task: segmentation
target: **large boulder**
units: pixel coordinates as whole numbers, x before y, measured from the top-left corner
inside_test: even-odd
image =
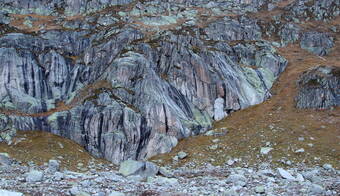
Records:
[[[340,68],[332,66],[317,66],[303,73],[300,77],[297,83],[298,87],[298,93],[296,99],[296,108],[307,108],[322,109],[326,109],[340,105]]]
[[[43,180],[44,174],[42,171],[34,170],[31,171],[27,173],[26,174],[26,182],[30,183],[41,182]]]
[[[159,169],[159,167],[153,163],[149,162],[145,162],[130,160],[126,160],[128,161],[125,161],[120,164],[119,173],[120,173],[124,176],[127,176],[138,175],[145,178],[154,176],[158,173]]]

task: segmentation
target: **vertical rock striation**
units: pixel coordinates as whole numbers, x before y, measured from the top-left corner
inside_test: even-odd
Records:
[[[195,15],[198,11],[176,10],[181,14],[168,16],[167,21],[171,24],[154,26],[142,20],[133,21],[134,10],[142,8],[143,4],[125,0],[113,1],[27,1],[23,4],[18,1],[3,2],[2,12],[7,9],[8,13],[22,14],[31,13],[45,15],[55,15],[53,27],[40,30],[30,33],[26,26],[23,30],[7,30],[0,34],[0,109],[2,121],[11,122],[11,126],[19,130],[43,130],[72,139],[83,146],[93,155],[105,158],[115,163],[130,159],[145,159],[156,154],[170,151],[177,143],[179,139],[202,133],[211,127],[213,120],[220,120],[230,113],[262,102],[270,96],[269,91],[275,80],[286,67],[287,61],[277,54],[270,42],[262,40],[262,33],[257,21],[244,16],[237,18],[227,16],[219,17],[200,27],[199,22],[181,23],[183,18]],[[148,6],[147,12],[157,12],[152,6],[164,6],[156,3]],[[246,1],[242,1],[240,6],[252,6]],[[254,9],[263,4],[259,0]],[[66,19],[70,15],[84,15]],[[35,20],[44,20],[31,18],[34,29]],[[179,9],[184,2],[177,1]],[[190,3],[202,5],[198,0]],[[10,22],[9,27],[16,26]],[[94,10],[102,10],[97,14]],[[226,7],[231,6],[225,2]]]

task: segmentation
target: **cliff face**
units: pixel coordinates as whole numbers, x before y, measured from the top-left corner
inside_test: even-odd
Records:
[[[43,130],[72,139],[83,146],[93,155],[105,158],[115,163],[128,159],[144,159],[156,154],[170,151],[177,143],[178,139],[202,133],[210,128],[214,120],[220,120],[232,112],[262,102],[270,96],[269,90],[288,62],[278,54],[273,46],[281,43],[265,41],[264,37],[281,30],[282,45],[301,39],[299,28],[287,24],[292,20],[291,16],[299,17],[306,13],[325,18],[330,17],[325,10],[334,9],[332,13],[339,14],[339,1],[314,1],[321,9],[309,10],[300,6],[307,1],[287,8],[286,22],[274,25],[269,29],[264,28],[263,24],[246,13],[255,13],[259,10],[276,5],[263,1],[219,1],[215,2],[195,1],[150,1],[114,0],[73,1],[65,0],[37,1],[5,1],[0,1],[0,113],[0,122],[7,122],[5,128],[21,130]],[[313,43],[315,34],[304,34],[300,46],[317,53],[324,54],[332,47],[332,40],[328,35],[322,34],[319,40],[327,40]],[[320,2],[328,2],[333,7]]]
[[[300,77],[297,84],[299,88],[298,94],[296,98],[296,106],[299,108],[330,109],[328,108],[339,106],[340,104],[340,69],[339,67],[327,66],[320,66],[309,70],[303,73]]]

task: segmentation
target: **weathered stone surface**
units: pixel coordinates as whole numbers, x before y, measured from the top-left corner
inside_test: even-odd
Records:
[[[325,20],[333,18],[339,15],[340,13],[340,2],[337,0],[317,0],[313,1],[307,0],[299,0],[294,2],[289,6],[286,9],[290,11],[288,16],[286,17],[293,18],[299,18],[308,17],[310,20],[310,17],[315,19],[318,20]]]
[[[12,161],[10,157],[9,157],[7,153],[0,153],[0,165],[6,165],[4,166],[9,165],[13,162]]]
[[[59,161],[55,160],[49,160],[48,165],[48,170],[46,170],[50,173],[57,173],[55,172],[59,171],[60,167]]]
[[[120,192],[114,191],[110,193],[109,196],[125,196],[125,194]]]
[[[158,166],[150,162],[143,162],[131,160],[126,160],[128,161],[125,161],[120,164],[119,173],[120,173],[125,176],[138,175],[146,178],[155,176],[158,172],[159,169]]]
[[[23,194],[19,192],[10,191],[6,190],[0,190],[0,195],[5,196],[23,196]]]
[[[298,87],[298,93],[296,99],[296,108],[303,108],[326,109],[332,107],[339,106],[340,104],[340,69],[339,67],[325,66],[317,66],[303,73],[297,83]]]
[[[281,168],[278,168],[277,170],[279,174],[280,174],[282,178],[289,180],[296,180],[295,177],[294,177],[287,171]]]
[[[260,152],[262,155],[266,155],[271,151],[274,149],[270,147],[261,147]]]
[[[299,26],[295,24],[291,23],[284,24],[280,31],[279,34],[281,37],[282,43],[285,44],[292,43],[300,39],[300,32],[301,30]]]
[[[312,32],[307,32],[302,35],[301,42],[300,41],[301,48],[308,50],[308,51],[320,56],[324,56],[328,54],[330,50],[334,45],[333,40],[331,37],[324,33]]]
[[[26,174],[26,181],[32,183],[39,182],[43,180],[44,175],[42,171],[33,170],[31,171],[30,172]]]
[[[13,138],[16,134],[16,129],[14,128],[12,120],[8,117],[4,115],[0,114],[0,142],[6,142],[7,144],[11,144]]]
[[[271,43],[262,40],[262,31],[256,20],[246,17],[218,17],[202,28],[197,16],[198,11],[194,9],[181,9],[190,5],[212,10],[213,15],[223,15],[223,11],[229,10],[238,14],[248,11],[256,11],[264,5],[264,1],[220,2],[207,4],[203,1],[171,1],[165,2],[149,1],[134,3],[130,0],[86,1],[36,1],[26,0],[20,3],[16,1],[0,2],[0,10],[8,17],[10,13],[23,14],[30,13],[55,16],[50,22],[54,25],[29,33],[19,30],[4,30],[4,34],[0,33],[0,112],[6,115],[0,118],[12,130],[44,130],[73,140],[83,146],[94,156],[105,158],[117,164],[127,159],[144,159],[160,153],[168,152],[177,144],[179,139],[203,133],[211,128],[213,120],[219,120],[233,112],[262,102],[271,96],[269,91],[274,81],[286,67],[287,61],[277,54]],[[151,16],[169,11],[170,15],[155,23]],[[26,18],[31,21],[32,28],[36,28],[35,22],[40,19],[33,16]],[[183,23],[184,18],[190,21],[190,28]],[[11,22],[5,26],[14,28]],[[80,14],[84,16],[68,17]]]

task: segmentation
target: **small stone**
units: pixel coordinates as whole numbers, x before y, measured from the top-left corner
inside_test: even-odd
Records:
[[[12,161],[7,153],[0,153],[0,165],[11,165]]]
[[[124,17],[128,14],[125,12],[119,11],[118,14],[119,16]]]
[[[264,186],[258,186],[255,188],[255,192],[258,193],[262,194],[265,193],[265,189]]]
[[[306,144],[310,147],[313,147],[315,145],[311,143]]]
[[[240,181],[245,182],[247,181],[246,177],[242,176],[244,175],[236,174],[231,174],[233,175],[229,175],[226,180],[227,183],[230,183]]]
[[[9,154],[7,153],[0,153],[0,156],[4,156],[8,158],[10,158]]]
[[[294,152],[297,153],[302,153],[306,151],[302,148],[299,149]]]
[[[296,180],[289,172],[281,168],[279,168],[277,169],[282,178],[290,180]]]
[[[182,151],[180,151],[177,155],[179,159],[185,159],[188,155],[186,152]]]
[[[121,192],[114,191],[110,193],[109,196],[125,196],[125,194]]]
[[[39,182],[43,180],[43,176],[44,176],[43,172],[35,170],[34,170],[30,171],[30,172],[26,174],[26,181],[30,183],[35,182]]]
[[[62,149],[64,148],[64,145],[62,143],[58,142],[59,147]]]
[[[324,163],[323,168],[327,170],[332,170],[333,168],[331,164],[325,164]]]
[[[54,173],[58,171],[59,171],[59,166],[60,168],[59,162],[56,160],[49,160],[48,167],[48,172],[50,173]]]
[[[231,166],[236,162],[232,159],[231,159],[227,161],[227,163],[230,167]]]
[[[9,190],[4,190],[0,189],[0,195],[3,196],[23,196],[23,193],[17,192],[7,191]]]
[[[72,195],[76,195],[80,193],[79,188],[77,186],[73,186],[69,191],[70,194]]]
[[[140,182],[145,181],[145,178],[139,175],[130,175],[132,176],[127,176],[127,179],[131,180],[129,181]]]
[[[172,158],[172,159],[174,162],[178,162],[179,161],[179,157],[177,155]]]
[[[300,182],[304,182],[304,178],[299,172],[296,176],[296,180]]]
[[[265,170],[261,170],[257,172],[261,175],[264,175],[270,177],[275,177],[275,176],[274,172],[270,169],[263,169]]]
[[[92,196],[88,193],[83,191],[81,191],[77,194],[75,195],[77,196]]]
[[[60,172],[55,172],[54,175],[53,179],[59,181],[63,179],[64,178],[64,174]]]
[[[263,147],[260,149],[260,153],[263,155],[266,155],[272,150],[274,149],[270,147]]]
[[[213,139],[212,141],[213,143],[217,143],[221,140],[217,139]]]
[[[207,131],[204,135],[207,136],[214,136],[214,131],[212,130]]]
[[[173,175],[168,169],[164,167],[160,167],[159,169],[159,173],[164,176],[167,177],[172,177]]]
[[[325,189],[321,186],[317,184],[312,184],[309,190],[312,194],[321,195],[324,193]]]
[[[212,150],[217,150],[219,146],[217,144],[209,146],[209,149]]]
[[[156,177],[148,177],[147,181],[148,183],[152,183],[156,182],[158,184],[168,184],[173,185],[178,184],[178,180],[175,178],[169,178],[158,176]]]
[[[231,190],[228,190],[222,193],[224,194],[221,195],[226,196],[239,196],[239,194],[233,189],[229,189]]]

